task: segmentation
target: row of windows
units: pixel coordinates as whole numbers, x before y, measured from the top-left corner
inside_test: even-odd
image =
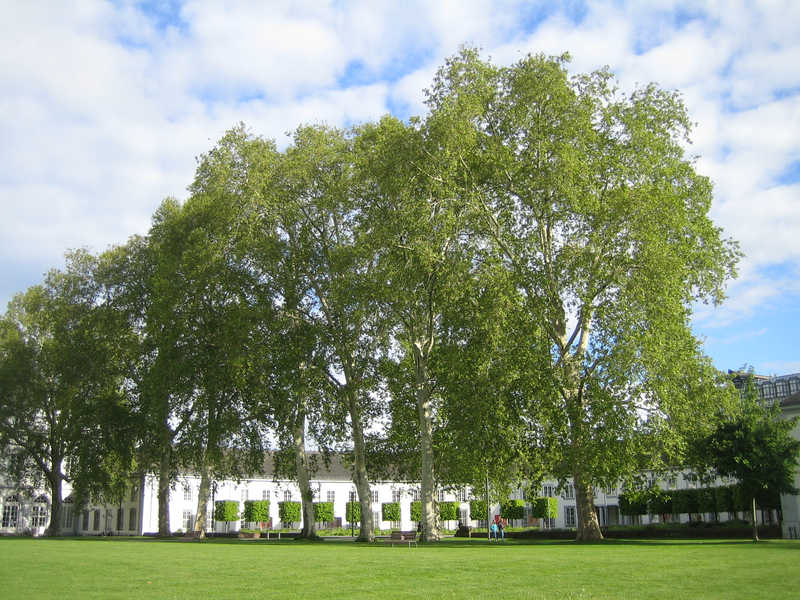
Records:
[[[768,382],[760,384],[758,388],[760,396],[765,399],[781,398],[800,391],[800,378],[794,377],[789,379],[778,380],[774,382]]]

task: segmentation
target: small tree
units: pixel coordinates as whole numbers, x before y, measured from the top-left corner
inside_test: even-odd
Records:
[[[797,491],[793,484],[794,471],[797,465],[800,442],[792,437],[791,432],[798,419],[783,420],[777,403],[767,406],[760,403],[751,377],[745,384],[742,395],[742,410],[740,414],[719,425],[716,430],[699,442],[698,456],[719,475],[733,477],[738,480],[741,491],[752,510],[753,542],[759,541],[756,515],[757,501],[768,494],[793,493]]]
[[[279,503],[279,517],[282,523],[292,529],[294,524],[300,522],[301,518],[301,503],[297,501],[284,501]]]
[[[474,499],[469,501],[470,513],[470,519],[481,521],[488,520],[488,511],[487,502],[483,500]]]
[[[361,506],[360,502],[356,501],[351,501],[346,504],[346,515],[345,515],[347,523],[354,523],[360,521],[361,513]]]
[[[270,501],[268,500],[246,500],[244,503],[244,509],[242,515],[243,520],[246,522],[254,522],[259,523],[259,529],[263,529],[263,524],[269,521],[270,517],[269,513]]]
[[[215,502],[214,517],[215,520],[225,522],[226,531],[228,530],[230,522],[236,521],[240,519],[239,510],[239,503],[234,500],[219,500]]]
[[[412,521],[419,522],[422,517],[422,508],[421,501],[412,501],[410,507],[410,516]]]
[[[459,516],[460,503],[456,501],[444,501],[439,503],[439,507],[440,519],[443,521],[451,521],[458,520]]]
[[[401,511],[399,502],[387,502],[382,504],[382,520],[386,521],[397,522],[401,521]]]
[[[317,522],[332,522],[334,519],[334,502],[314,502],[314,515]]]
[[[533,500],[532,507],[532,515],[534,518],[547,519],[555,519],[558,515],[558,500],[554,497],[538,497]]]

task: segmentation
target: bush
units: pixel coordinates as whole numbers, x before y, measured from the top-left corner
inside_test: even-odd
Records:
[[[345,517],[347,522],[351,523],[355,523],[360,522],[361,511],[361,507],[360,502],[356,501],[351,501],[346,504],[346,513]]]
[[[279,517],[282,523],[296,523],[301,521],[301,503],[297,501],[284,501],[279,503]]]
[[[558,515],[558,499],[554,497],[538,497],[533,500],[532,507],[532,516],[536,518],[556,518]]]
[[[663,515],[672,514],[673,510],[672,493],[655,489],[650,495],[648,506],[649,512],[654,514]]]
[[[460,503],[456,501],[444,501],[439,503],[439,507],[440,519],[444,521],[459,520],[459,515]]]
[[[684,489],[682,490],[676,490],[672,492],[673,500],[673,510],[675,514],[687,514],[700,512],[698,510],[698,497],[696,489]]]
[[[410,507],[410,516],[411,520],[417,522],[421,520],[422,513],[421,506],[421,501],[412,501]]]
[[[501,505],[500,516],[506,519],[525,519],[525,502],[522,500],[509,500]]]
[[[487,504],[485,500],[480,500],[474,499],[469,502],[470,512],[470,518],[474,520],[488,520],[488,511]]]
[[[716,496],[713,488],[698,488],[696,491],[697,505],[698,511],[696,512],[707,513],[716,512]]]
[[[220,500],[215,501],[214,518],[217,521],[227,522],[239,520],[239,502],[232,500]]]
[[[270,519],[269,509],[270,505],[270,500],[246,500],[244,503],[244,509],[242,515],[242,519],[246,522],[268,522]]]
[[[629,490],[619,495],[619,510],[622,515],[631,516],[639,515],[647,513],[647,497],[643,490]]]
[[[716,512],[720,513],[723,512],[728,512],[730,513],[735,512],[733,486],[722,486],[714,488],[714,492]]]
[[[314,514],[316,522],[332,522],[334,519],[334,502],[316,502],[313,504],[314,508]]]
[[[382,504],[382,520],[387,521],[401,521],[401,510],[399,502],[387,502]]]

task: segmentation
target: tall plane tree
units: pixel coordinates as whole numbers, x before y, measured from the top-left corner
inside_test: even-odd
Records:
[[[579,541],[602,538],[593,504],[593,486],[612,481],[640,467],[643,452],[653,464],[676,458],[685,447],[680,441],[700,413],[714,414],[715,378],[709,370],[689,327],[692,303],[700,300],[721,301],[725,282],[733,273],[738,254],[737,244],[725,239],[708,217],[712,196],[710,181],[696,172],[683,147],[692,125],[678,94],[647,85],[626,96],[617,92],[610,74],[604,71],[570,78],[566,71],[567,57],[528,56],[509,68],[495,68],[479,59],[475,51],[465,50],[440,70],[430,102],[433,115],[478,97],[469,119],[478,141],[472,144],[470,195],[481,235],[498,250],[525,296],[527,309],[545,336],[552,393],[541,399],[549,404],[545,422],[560,454],[552,472],[563,481],[571,476],[576,490]]]

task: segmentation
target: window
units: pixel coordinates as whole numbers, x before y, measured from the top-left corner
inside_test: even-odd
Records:
[[[49,502],[46,496],[42,495],[35,499],[32,511],[31,526],[35,528],[44,527],[47,525],[49,518]]]
[[[90,518],[88,509],[83,512],[83,518],[82,529],[88,531],[89,527],[89,520]]]
[[[792,378],[789,382],[790,392],[792,394],[796,392],[800,391],[800,379],[796,378]]]
[[[119,531],[124,529],[124,509],[120,507],[117,511],[116,528]]]
[[[187,532],[191,531],[194,523],[193,514],[191,510],[184,510],[182,516],[182,522],[183,530]]]
[[[129,512],[129,530],[137,530],[137,513],[135,508],[131,508]]]
[[[287,502],[292,500],[292,492],[289,490],[285,490],[283,496],[283,500]]]
[[[551,529],[555,527],[555,518],[546,517],[541,519],[543,529]]]
[[[74,520],[72,506],[68,505],[64,505],[62,509],[62,525],[64,529],[72,529]]]
[[[380,525],[382,521],[381,516],[382,516],[380,511],[373,511],[373,526],[376,528],[380,528]]]
[[[268,500],[269,498],[269,491],[268,489],[264,489],[262,492],[262,500]]]
[[[100,511],[101,510],[97,509],[94,511],[93,526],[93,530],[98,531],[100,530]]]
[[[573,506],[566,506],[565,509],[565,527],[576,527],[576,508]]]
[[[462,488],[457,491],[457,500],[461,502],[466,502],[467,500],[467,490]]]
[[[605,488],[605,494],[609,496],[613,496],[617,494],[617,490],[616,486],[610,486]],[[674,481],[676,480],[673,477],[673,481],[672,485],[674,486],[675,485]]]
[[[335,490],[328,490],[326,496],[326,500],[331,503],[335,502]]]
[[[356,502],[357,500],[357,495],[356,491],[352,490],[349,493],[349,502]]]
[[[441,502],[445,501],[445,491],[440,489],[437,496],[439,502]]]
[[[419,488],[411,488],[410,491],[412,499],[412,501],[420,501],[420,492]]]
[[[562,498],[567,499],[574,499],[575,497],[574,485],[572,484],[567,484],[562,493]]]
[[[138,488],[135,484],[131,489],[130,496],[130,501],[132,502],[136,500],[137,498]]]
[[[378,489],[372,489],[371,492],[371,501],[374,503],[378,503],[379,499]]]
[[[401,500],[401,491],[398,489],[393,489],[392,492],[392,502],[400,502]]]
[[[5,497],[5,501],[3,509],[2,522],[2,527],[7,527],[9,528],[17,526],[19,515],[19,501],[16,495]]]
[[[241,500],[244,501],[249,499],[249,490],[247,487],[243,487],[241,491]]]
[[[192,489],[190,485],[184,485],[183,490],[183,497],[185,501],[191,501],[192,499]]]
[[[777,382],[776,386],[777,388],[777,396],[782,397],[788,395],[788,386],[786,380],[782,380]]]
[[[546,484],[542,486],[542,493],[543,497],[553,497],[555,496],[555,492],[556,486],[550,484]]]

